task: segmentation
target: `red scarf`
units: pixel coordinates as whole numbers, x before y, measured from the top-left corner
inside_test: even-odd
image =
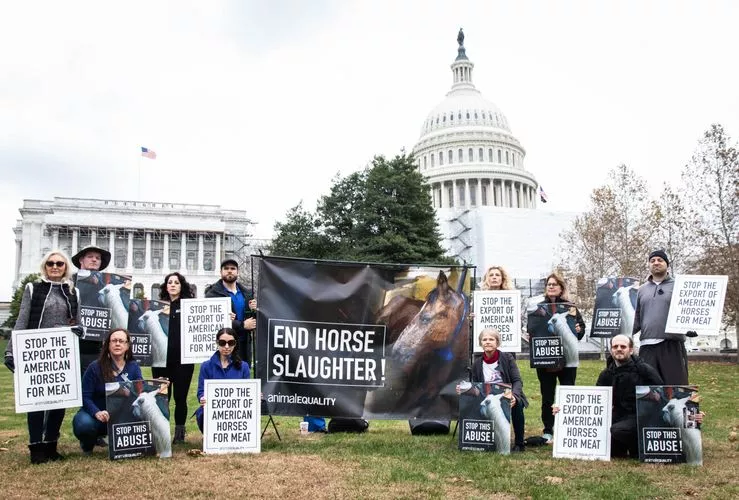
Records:
[[[482,358],[483,362],[488,364],[492,364],[498,361],[500,352],[496,349],[496,350],[491,357],[488,357],[483,351],[483,356]]]

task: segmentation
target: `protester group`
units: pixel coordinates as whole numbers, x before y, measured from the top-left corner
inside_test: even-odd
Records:
[[[100,339],[85,338],[85,329],[79,327],[79,297],[74,284],[81,279],[92,279],[109,265],[111,256],[107,250],[90,245],[69,259],[62,251],[52,250],[41,261],[41,279],[25,287],[14,331],[69,327],[79,336],[80,370],[82,377],[82,406],[73,418],[72,427],[84,454],[91,455],[95,446],[105,446],[110,415],[106,406],[106,383],[130,384],[143,378],[139,364],[133,359],[131,334],[126,328],[113,328]],[[637,418],[637,386],[687,386],[689,382],[685,334],[666,333],[667,318],[675,282],[669,271],[669,257],[663,250],[656,250],[647,257],[649,278],[638,288],[632,332],[611,336],[606,366],[594,382],[597,387],[611,387],[612,400],[610,457],[639,457]],[[529,406],[515,354],[502,349],[501,332],[491,326],[473,334],[482,352],[472,357],[469,383],[457,384],[457,394],[485,398],[485,387],[500,385],[507,389],[504,394],[514,433],[513,452],[524,452],[527,446],[548,446],[555,440],[555,417],[559,409],[555,396],[557,386],[576,386],[579,355],[567,356],[563,364],[535,368],[540,388],[542,433],[525,438],[525,409]],[[219,280],[206,289],[205,297],[231,299],[230,327],[221,328],[216,335],[217,350],[200,366],[197,395],[200,406],[196,413],[197,426],[203,431],[206,380],[249,379],[251,369],[257,306],[254,294],[238,282],[239,268],[236,260],[228,259],[221,263]],[[184,275],[174,271],[164,277],[158,298],[168,304],[169,324],[166,365],[152,368],[153,379],[160,381],[161,394],[174,401],[174,443],[184,443],[186,422],[190,415],[187,400],[195,365],[181,363],[180,300],[193,298],[193,292]],[[546,278],[544,296],[540,302],[522,301],[519,333],[527,340],[533,340],[537,326],[527,318],[536,318],[535,310],[549,310],[549,316],[565,309],[571,328],[572,342],[579,342],[585,334],[586,326],[581,314],[570,300],[566,282],[558,273],[552,273]],[[30,459],[33,464],[64,459],[57,446],[66,409],[27,412]],[[493,265],[483,275],[480,289],[486,291],[513,291],[511,279],[503,267]],[[5,365],[12,371],[15,367],[12,342],[5,350]],[[633,337],[640,333],[639,356],[635,351]],[[699,425],[704,415],[701,411],[694,418]]]

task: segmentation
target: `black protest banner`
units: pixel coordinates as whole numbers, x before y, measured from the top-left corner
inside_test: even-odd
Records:
[[[630,337],[632,333],[636,302],[636,297],[639,285],[639,281],[635,278],[626,277],[614,278],[599,278],[596,287],[596,294],[591,331],[589,335],[594,338],[609,338],[622,333]]]
[[[544,301],[528,311],[527,329],[530,334],[531,349],[530,364],[531,368],[542,368],[559,369],[566,366],[576,365],[579,354],[577,345],[578,341],[575,331],[576,319],[576,309],[573,304],[565,302],[552,303]]]
[[[58,328],[27,330],[16,330],[12,332],[12,344],[15,363],[14,381],[16,413],[21,413],[82,406],[81,377],[79,367],[79,346],[77,337],[67,328]]]
[[[637,386],[636,391],[638,436],[639,442],[639,458],[642,462],[653,463],[686,463],[692,465],[702,465],[702,441],[700,425],[695,419],[699,412],[699,397],[696,386]]]
[[[95,340],[102,341],[107,333],[114,328],[128,328],[128,312],[131,295],[131,277],[123,275],[94,271],[80,270],[76,276],[76,286],[78,293],[78,324],[87,328],[85,340]]]
[[[463,377],[469,354],[468,299],[458,288],[468,291],[469,279],[464,268],[421,267],[400,265],[370,264],[264,257],[260,261],[257,371],[270,412],[279,415],[308,415],[380,419],[419,416],[447,418],[457,414],[456,381]]]
[[[135,360],[142,366],[165,367],[167,360],[167,353],[169,322],[169,306],[167,302],[145,299],[131,299],[129,310],[129,324],[128,328],[131,339],[131,350]]]
[[[476,383],[464,382],[460,384],[458,446],[460,450],[471,451],[494,451],[506,455],[510,454],[511,416],[510,399],[512,395],[510,385],[506,384]]]
[[[108,421],[109,451],[109,459],[114,460],[158,455],[161,459],[171,457],[171,443],[168,402],[168,385],[156,380],[139,380],[123,382],[106,383],[106,407],[110,417]]]

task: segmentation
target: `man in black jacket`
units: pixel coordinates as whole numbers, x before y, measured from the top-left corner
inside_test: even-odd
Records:
[[[663,380],[654,368],[633,354],[633,339],[625,335],[616,335],[611,340],[611,353],[613,362],[608,365],[600,374],[596,386],[611,386],[613,390],[613,399],[611,437],[611,456],[638,458],[638,437],[636,407],[636,386],[663,385]]]
[[[232,306],[232,327],[238,336],[240,351],[238,355],[252,367],[252,332],[256,327],[256,313],[257,303],[252,294],[242,284],[237,281],[239,273],[238,264],[234,259],[226,259],[221,264],[221,279],[206,288],[205,298],[224,297],[230,297]]]

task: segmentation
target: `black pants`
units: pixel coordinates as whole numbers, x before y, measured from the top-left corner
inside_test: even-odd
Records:
[[[537,368],[537,374],[540,384],[540,391],[542,398],[541,419],[544,426],[543,434],[553,434],[554,421],[555,419],[552,413],[552,407],[554,400],[557,381],[562,385],[575,385],[577,368],[564,368],[560,371],[552,372],[542,368]]]
[[[60,429],[65,415],[65,409],[54,409],[54,410],[31,412],[27,413],[27,422],[29,433],[29,444],[33,444],[42,442],[51,442],[58,441],[60,433]]]
[[[638,435],[636,415],[631,415],[614,422],[611,427],[611,456],[615,458],[618,457],[624,458],[628,456],[632,458],[638,459]]]
[[[247,362],[250,368],[253,368],[252,359],[252,342],[254,331],[246,331],[243,335],[239,337],[239,355],[243,361]]]
[[[194,364],[167,363],[166,368],[152,368],[152,374],[154,378],[167,377],[170,381],[168,396],[170,400],[174,397],[175,405],[174,417],[176,425],[185,425],[188,415],[187,398],[189,391],[194,370]]]
[[[642,345],[639,350],[639,357],[658,371],[665,385],[684,385],[688,384],[688,369],[687,354],[684,342],[676,340],[665,340],[657,344],[651,345]]]

